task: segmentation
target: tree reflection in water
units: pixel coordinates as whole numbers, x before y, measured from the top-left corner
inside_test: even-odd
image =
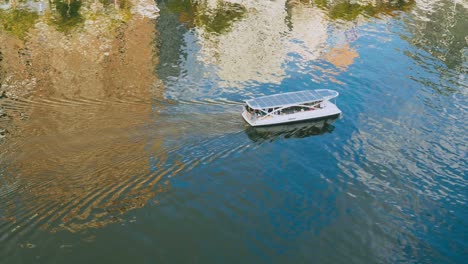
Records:
[[[82,5],[82,0],[54,0],[53,4],[51,3],[52,8],[55,6],[56,11],[54,19],[52,19],[53,23],[57,25],[57,29],[61,31],[68,31],[79,24],[84,20],[79,11]]]
[[[34,26],[36,22],[39,17],[37,13],[28,10],[22,9],[12,9],[4,10],[0,9],[0,31],[4,31],[23,39],[28,31]]]

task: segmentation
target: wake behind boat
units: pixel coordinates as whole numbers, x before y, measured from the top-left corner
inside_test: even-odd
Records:
[[[335,98],[340,94],[336,91],[327,89],[318,89],[316,90],[309,90],[294,92],[283,93],[246,100],[242,116],[248,124],[254,127],[293,123],[307,121],[315,121],[327,118],[336,118],[341,114],[341,110],[334,104],[330,100]]]

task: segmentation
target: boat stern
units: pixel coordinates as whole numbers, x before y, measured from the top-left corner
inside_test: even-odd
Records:
[[[255,126],[255,121],[252,120],[252,116],[249,112],[244,109],[243,113],[242,111],[242,116],[245,121],[251,126]]]

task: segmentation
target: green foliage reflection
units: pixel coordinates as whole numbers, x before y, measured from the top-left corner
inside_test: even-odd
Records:
[[[205,28],[208,32],[221,34],[227,32],[234,21],[241,19],[247,11],[245,7],[241,4],[222,1],[218,1],[216,8],[212,8],[208,7],[207,3],[202,1],[198,2],[193,2],[189,0],[178,0],[174,1],[167,2],[167,7],[170,11],[179,15],[179,20],[190,27],[196,26]]]
[[[78,10],[82,7],[82,2],[79,0],[66,0],[68,1],[60,0],[56,0],[52,3],[56,8],[56,13],[55,17],[52,21],[57,27],[58,31],[67,32],[79,24],[84,21]]]
[[[207,9],[203,6],[198,6],[198,10],[196,18],[196,24],[204,27],[208,32],[217,33],[222,33],[227,32],[233,22],[241,18],[246,11],[245,7],[237,3],[221,2],[214,11],[205,10],[203,9]]]
[[[1,29],[14,35],[20,38],[24,38],[29,29],[33,27],[38,16],[35,12],[31,12],[26,10],[19,9],[7,10],[0,10],[0,25]]]
[[[390,14],[395,11],[403,11],[407,10],[413,6],[415,2],[414,0],[387,0],[375,1],[373,4],[369,3],[361,4],[358,2],[347,0],[338,1],[322,0],[315,0],[314,3],[319,7],[327,10],[330,18],[335,19],[341,19],[350,21],[356,19],[360,15],[368,16],[373,17],[379,14]]]

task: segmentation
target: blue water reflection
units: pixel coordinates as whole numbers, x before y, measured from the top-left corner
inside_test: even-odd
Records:
[[[240,150],[220,156],[179,175],[172,183],[175,196],[181,195],[186,203],[180,210],[194,210],[232,242],[243,247],[236,259],[270,262],[343,262],[344,258],[351,262],[461,262],[464,256],[466,226],[462,224],[466,216],[466,138],[464,134],[466,103],[464,76],[466,68],[461,67],[458,54],[467,43],[456,42],[463,37],[458,28],[449,32],[454,40],[448,46],[443,58],[431,45],[439,45],[420,26],[425,23],[437,23],[437,10],[430,19],[421,10],[431,4],[417,2],[413,8],[404,12],[350,21],[330,20],[322,10],[309,5],[291,12],[289,28],[271,24],[264,27],[261,12],[233,23],[231,30],[238,39],[231,39],[228,33],[212,36],[197,28],[183,32],[182,57],[176,62],[181,69],[177,76],[165,80],[167,97],[195,105],[208,100],[215,106],[202,109],[208,112],[234,112],[239,110],[226,102],[237,102],[250,97],[274,93],[326,87],[340,92],[338,104],[344,114],[327,133],[316,136],[287,136],[283,133],[246,131],[247,139],[234,130],[220,138],[211,138],[202,144],[200,155],[240,146]],[[464,7],[456,6],[455,13],[457,23],[466,25]],[[249,32],[263,35],[263,44],[253,37],[255,44],[249,44]],[[210,127],[217,127],[235,121],[216,119]],[[220,255],[229,255],[225,248],[206,242],[216,248]],[[301,25],[313,28],[302,35]],[[184,111],[198,111],[197,107],[183,107]],[[202,260],[214,260],[215,256],[200,256]],[[450,1],[440,3],[450,9]],[[249,145],[248,138],[257,144],[243,148]],[[251,56],[252,50],[261,57]]]

